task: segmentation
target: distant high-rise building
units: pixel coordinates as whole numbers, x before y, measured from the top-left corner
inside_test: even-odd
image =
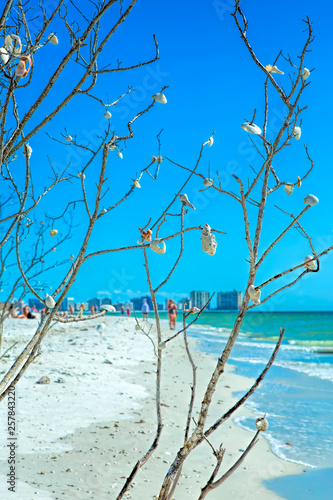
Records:
[[[95,298],[88,300],[88,308],[90,309],[91,306],[97,306],[99,310],[101,305],[101,301],[100,299],[95,297]]]
[[[191,307],[197,307],[201,309],[205,306],[209,299],[209,292],[205,291],[193,291],[190,293]],[[210,309],[210,304],[208,304],[206,308],[206,309]]]
[[[101,304],[104,305],[112,305],[112,301],[111,298],[107,297],[105,299],[104,297],[101,301]]]
[[[131,301],[133,305],[134,310],[137,311],[141,311],[142,305],[145,300],[148,304],[150,310],[153,310],[153,306],[152,301],[150,296],[143,296],[145,297],[136,298],[132,298]]]
[[[157,306],[157,308],[159,311],[163,311],[167,308],[165,308],[165,304],[162,303],[158,303]]]
[[[235,290],[234,291],[226,292],[219,292],[217,295],[217,309],[220,310],[226,310],[230,311],[239,310],[242,300],[242,293]]]
[[[182,312],[183,308],[183,304],[185,304],[185,309],[189,310],[192,306],[191,305],[191,299],[189,298],[184,298],[177,302],[178,311]]]

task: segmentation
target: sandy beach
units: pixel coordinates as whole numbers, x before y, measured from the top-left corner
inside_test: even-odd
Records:
[[[100,333],[95,329],[100,320],[65,325],[59,324],[52,328],[43,343],[41,354],[30,367],[16,389],[16,416],[18,435],[16,474],[16,498],[22,500],[43,499],[115,499],[134,464],[147,450],[155,437],[156,421],[154,394],[156,361],[152,344],[146,336],[135,330],[135,319],[106,316],[106,328]],[[138,474],[125,498],[138,500],[153,499],[158,494],[161,483],[182,442],[190,394],[191,372],[181,335],[163,350],[162,412],[164,427],[159,446],[152,457]],[[264,436],[260,435],[259,442],[237,471],[219,488],[207,495],[213,500],[225,498],[274,500],[282,497],[264,487],[261,481],[286,475],[302,473],[302,466],[281,460],[272,453]],[[197,499],[215,464],[211,449],[205,442],[201,444],[185,463],[180,483],[174,495],[175,499]],[[254,434],[240,428],[230,418],[210,439],[217,448],[221,442],[227,450],[220,473],[225,472],[235,461],[250,442]],[[252,383],[251,379],[240,376],[230,366],[220,381],[213,403],[208,423],[213,422],[234,403],[233,391],[246,391]],[[16,340],[18,344],[0,362],[1,373],[13,362],[13,355],[18,353],[37,325],[33,320],[8,320],[5,326],[3,352]],[[197,416],[204,389],[215,364],[215,356],[197,351],[197,341],[189,339],[197,369],[198,382],[194,418]],[[15,498],[6,485],[8,451],[5,437],[1,445],[0,495],[2,499]],[[6,405],[2,405],[1,421],[1,436],[6,436]],[[35,384],[43,375],[50,378],[50,384]],[[234,416],[252,415],[244,406]],[[166,326],[162,328],[164,339],[170,334]],[[253,428],[255,431],[255,418],[262,415],[253,415]]]

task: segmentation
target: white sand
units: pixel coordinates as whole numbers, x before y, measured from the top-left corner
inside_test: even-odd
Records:
[[[134,328],[134,319],[107,316],[105,329],[101,334],[95,329],[100,320],[67,325],[58,325],[50,331],[42,346],[42,354],[29,368],[16,388],[18,440],[17,497],[7,490],[5,477],[8,472],[6,438],[6,404],[4,400],[0,416],[0,431],[3,438],[0,448],[0,499],[15,498],[22,500],[43,499],[115,499],[127,476],[135,463],[147,450],[155,437],[156,421],[154,394],[156,361],[150,340]],[[164,427],[159,447],[134,480],[133,486],[125,497],[138,500],[152,499],[157,495],[163,478],[182,443],[187,410],[190,396],[191,371],[186,358],[182,339],[179,335],[163,352],[162,410]],[[207,497],[213,500],[224,498],[271,500],[281,498],[261,485],[262,480],[303,471],[302,467],[279,459],[270,450],[265,437],[261,434],[259,442],[234,475]],[[197,499],[215,464],[211,449],[206,443],[202,443],[185,463],[180,484],[174,495],[175,500]],[[237,427],[230,418],[210,440],[217,448],[222,441],[226,451],[221,473],[228,469],[250,442],[254,434]],[[208,421],[213,422],[233,404],[232,391],[246,391],[251,385],[251,380],[234,374],[230,368],[221,378]],[[9,320],[5,327],[3,351],[16,340],[20,342],[10,353],[10,357],[0,360],[0,372],[12,364],[14,354],[20,353],[24,342],[32,335],[36,322],[32,320]],[[197,366],[198,385],[194,417],[197,416],[205,386],[215,365],[215,357],[195,351],[193,355]],[[50,377],[50,384],[40,385],[34,383],[43,375]],[[243,407],[234,416],[252,415]],[[55,382],[60,376],[65,383]],[[165,329],[164,336],[170,332]]]

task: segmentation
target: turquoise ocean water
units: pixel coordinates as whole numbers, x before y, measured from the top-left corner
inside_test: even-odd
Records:
[[[323,468],[333,468],[333,434],[332,430],[333,414],[333,312],[283,312],[273,313],[250,312],[246,317],[238,339],[231,355],[230,362],[237,367],[238,373],[245,376],[256,378],[264,368],[273,350],[281,327],[286,329],[283,342],[274,364],[259,388],[249,400],[246,405],[261,416],[265,412],[269,421],[269,429],[265,434],[274,453],[284,460],[294,461],[310,467]],[[212,312],[202,313],[195,326],[190,328],[189,334],[200,340],[200,350],[220,356],[236,317],[236,313]],[[237,419],[239,425],[253,431],[253,419]]]

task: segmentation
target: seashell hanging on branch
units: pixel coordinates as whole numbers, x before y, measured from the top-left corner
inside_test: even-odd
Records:
[[[189,199],[188,201],[188,197],[187,194],[183,194],[179,195],[179,197],[180,201],[184,204],[182,205],[188,206],[193,209],[195,210],[195,208],[192,203],[190,203]]]
[[[140,228],[139,229],[141,236],[142,240],[145,241],[150,242],[151,240],[152,234],[152,230],[150,229],[144,230]],[[142,241],[138,241],[138,244],[142,243],[140,242]]]
[[[302,77],[304,81],[310,76],[310,71],[306,68],[304,68],[302,73]]]
[[[294,187],[290,184],[285,184],[284,188],[287,194],[290,195],[293,193],[294,189]]]
[[[315,258],[314,257],[313,255],[309,255],[305,257],[304,262],[304,267],[307,269],[312,271],[316,269],[317,265],[317,260],[311,260]],[[310,261],[312,262],[309,262]]]
[[[214,255],[216,252],[217,243],[215,239],[215,236],[211,234],[211,230],[210,226],[206,223],[203,229],[201,234],[202,250],[209,255]]]
[[[261,290],[256,288],[254,285],[250,285],[248,289],[249,295],[251,300],[257,305],[259,305],[260,304]]]
[[[49,296],[47,293],[45,296],[45,303],[46,307],[50,309],[54,307],[55,306],[55,302],[52,296]]]
[[[103,114],[103,116],[104,118],[109,119],[110,119],[112,115],[111,114],[108,110]]]
[[[277,67],[277,66],[268,64],[268,65],[265,66],[265,70],[266,68],[267,72],[272,73],[284,74],[284,72],[280,71]]]
[[[22,56],[18,65],[15,71],[16,76],[23,78],[27,75],[32,65],[32,63],[31,56],[29,55],[25,56]],[[26,64],[28,61],[29,65],[26,69]]]
[[[159,254],[164,254],[166,251],[166,247],[165,242],[161,239],[155,239],[150,242],[150,248],[155,252]],[[162,244],[162,247],[159,245]]]
[[[22,50],[22,45],[21,40],[19,36],[14,34],[11,34],[6,36],[4,42],[4,46],[7,52],[11,54],[15,54],[17,55],[21,54]],[[14,50],[14,43],[17,43],[18,47],[17,46]]]
[[[163,103],[163,104],[167,103],[167,100],[164,94],[162,93],[157,93],[151,96],[154,101],[159,103]]]
[[[258,126],[252,123],[246,122],[241,125],[241,127],[242,129],[249,133],[252,133],[257,135],[261,135],[262,131]]]
[[[30,159],[32,152],[33,151],[30,145],[27,143],[23,149],[23,155],[27,157],[29,159]]]
[[[5,64],[7,63],[9,59],[9,55],[5,47],[0,47],[0,56]]]
[[[203,185],[206,187],[210,187],[212,186],[214,181],[212,180],[214,179],[209,178],[205,178],[203,181]]]
[[[311,194],[308,194],[304,199],[304,203],[308,205],[312,206],[316,205],[319,201],[319,199],[315,196]]]
[[[299,140],[301,136],[301,128],[299,126],[295,126],[293,132],[293,138],[294,136],[296,140]]]
[[[214,139],[212,135],[211,137],[209,137],[208,141],[203,144],[204,145],[208,144],[209,148],[210,147],[213,145],[214,141]]]
[[[55,45],[58,45],[58,39],[56,35],[52,33],[52,34],[49,35],[48,40],[51,43]]]
[[[71,142],[73,140],[72,136],[68,135],[67,135],[65,139],[66,141]]]
[[[256,427],[259,431],[265,432],[268,428],[269,426],[268,422],[265,417],[261,417],[257,418],[255,423]]]
[[[301,179],[298,175],[297,181],[297,185],[299,189],[300,188],[302,184]]]
[[[51,232],[50,233],[51,237],[53,237],[57,235],[58,234],[58,230],[54,229],[53,229],[49,231]]]
[[[134,185],[135,187],[140,188],[141,188],[141,186],[138,179],[133,179]]]

